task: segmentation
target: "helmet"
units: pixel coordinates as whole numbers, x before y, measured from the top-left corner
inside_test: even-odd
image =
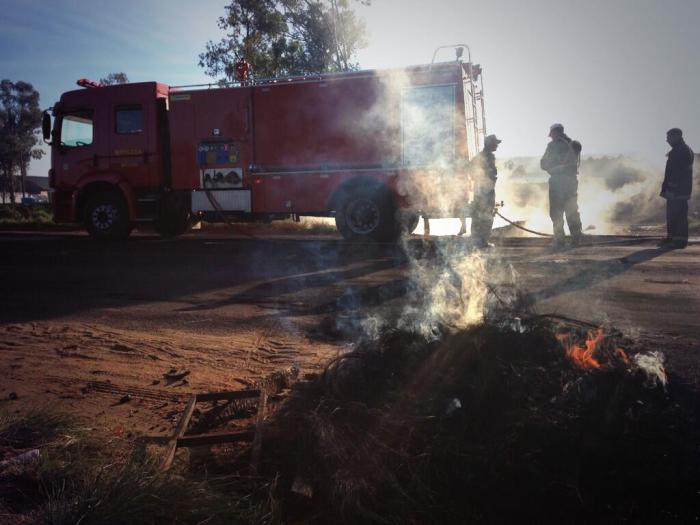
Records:
[[[485,145],[496,145],[501,143],[502,141],[498,139],[496,135],[492,134],[485,137],[484,142]]]
[[[564,128],[563,124],[559,123],[555,123],[550,126],[550,132],[557,130],[564,132]]]

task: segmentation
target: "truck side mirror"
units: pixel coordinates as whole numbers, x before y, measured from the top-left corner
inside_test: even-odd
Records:
[[[46,143],[50,145],[51,133],[51,117],[48,111],[44,111],[42,118],[42,130],[43,138]]]

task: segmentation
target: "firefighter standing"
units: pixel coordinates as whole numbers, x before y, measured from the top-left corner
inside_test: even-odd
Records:
[[[489,240],[493,224],[495,204],[495,187],[497,176],[497,171],[494,153],[502,141],[494,135],[488,135],[484,141],[484,149],[471,161],[471,173],[475,182],[475,192],[472,211],[471,237],[475,246],[482,248],[490,247]]]
[[[666,199],[667,237],[658,246],[675,249],[682,249],[687,246],[688,238],[688,203],[692,190],[692,173],[694,158],[694,154],[690,147],[685,143],[681,130],[676,127],[667,132],[667,141],[672,149],[668,152],[664,178],[660,196]]]
[[[582,239],[582,228],[577,201],[578,182],[577,177],[581,150],[580,143],[569,138],[564,132],[563,124],[555,124],[550,127],[549,135],[551,139],[541,160],[541,168],[549,174],[549,199],[550,217],[553,223],[553,248],[560,248],[564,246],[565,239],[564,224],[564,214],[570,231],[572,245],[579,245]]]

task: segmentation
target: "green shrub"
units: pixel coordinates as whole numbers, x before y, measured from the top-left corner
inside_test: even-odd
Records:
[[[49,204],[40,203],[30,205],[10,204],[0,205],[0,225],[18,225],[39,224],[43,225],[53,223],[53,218]]]

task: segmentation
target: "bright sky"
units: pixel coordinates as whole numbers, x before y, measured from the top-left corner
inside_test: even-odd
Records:
[[[700,150],[700,0],[373,0],[371,7],[357,9],[369,28],[369,46],[358,55],[363,68],[381,68],[429,62],[437,45],[466,42],[471,47],[474,60],[484,67],[488,129],[504,140],[499,151],[500,157],[541,155],[550,123],[563,122],[569,134],[584,143],[584,154],[632,154],[662,165],[667,147],[664,141],[667,128],[681,126],[691,147]],[[172,85],[208,82],[196,60],[208,39],[216,39],[222,34],[215,23],[227,0],[122,0],[118,2],[98,0],[0,0],[0,77],[31,82],[40,92],[42,106],[51,106],[63,92],[75,88],[75,80],[82,77],[97,79],[111,72],[125,71],[132,81],[158,80]],[[45,176],[49,163],[45,160],[32,164],[31,173]]]

